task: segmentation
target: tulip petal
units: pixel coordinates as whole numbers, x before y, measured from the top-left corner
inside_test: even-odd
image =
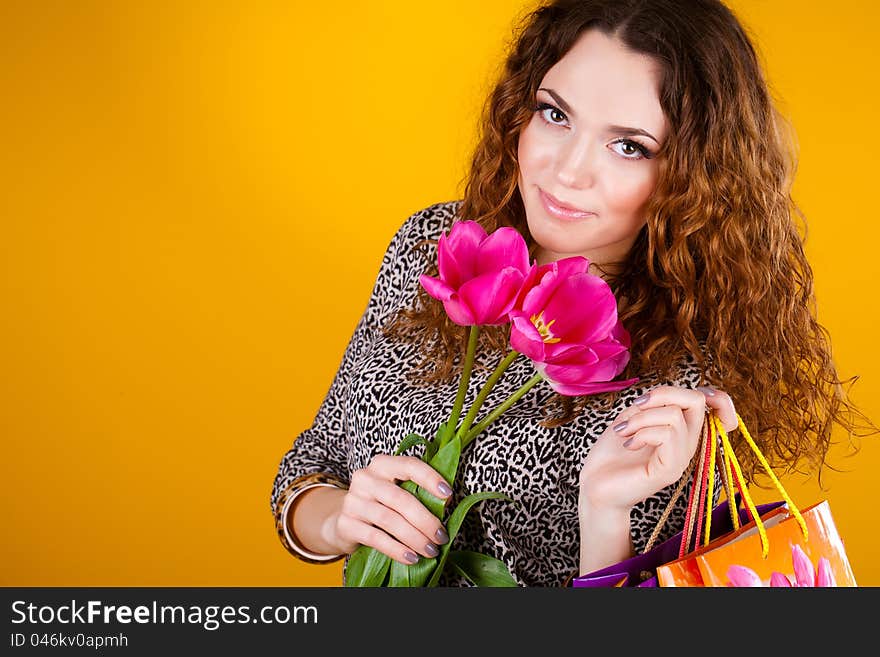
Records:
[[[547,302],[544,317],[546,322],[556,319],[554,334],[565,337],[567,341],[590,344],[606,338],[618,322],[615,298],[608,285],[599,277],[588,274],[577,274],[560,282]]]
[[[575,344],[564,342],[557,343],[548,343],[545,347],[545,355],[542,361],[548,364],[556,364],[575,363],[595,360],[595,353],[590,346],[582,344]]]
[[[618,342],[628,349],[631,345],[631,337],[628,331],[626,330],[621,321],[619,321],[612,330],[610,334],[610,337]]]
[[[429,295],[438,300],[445,301],[451,298],[455,293],[455,289],[441,280],[422,274],[419,279],[421,284]]]
[[[517,307],[531,315],[540,313],[546,306],[559,284],[573,276],[586,273],[590,262],[582,256],[575,256],[535,267],[523,285],[524,291]]]
[[[634,378],[625,380],[579,384],[563,384],[547,379],[548,383],[554,391],[562,395],[569,396],[582,396],[622,390],[638,382],[639,378]]]
[[[511,325],[510,346],[516,351],[524,354],[533,361],[542,361],[544,354],[545,344],[541,335],[530,319],[520,312],[516,311],[510,313]]]
[[[545,307],[557,284],[558,274],[556,263],[549,263],[548,265],[538,266],[532,271],[527,284],[523,285],[524,292],[521,296],[521,300],[518,304],[519,308],[530,316],[540,313]]]
[[[597,356],[599,360],[603,360],[612,359],[627,351],[627,347],[616,340],[609,338],[595,343],[590,346]]]
[[[781,573],[775,571],[771,573],[770,582],[770,587],[791,587],[791,583],[787,576]]]
[[[586,258],[582,256],[573,256],[556,261],[558,277],[563,280],[575,275],[588,272],[590,261]]]
[[[816,587],[835,587],[836,583],[831,566],[830,562],[827,558],[823,557],[818,560]]]
[[[456,324],[463,326],[471,326],[477,323],[472,310],[463,302],[458,294],[454,294],[451,298],[443,302],[444,308],[450,320]]]
[[[437,255],[438,261],[438,270],[440,279],[447,283],[450,287],[457,289],[468,277],[467,272],[462,271],[462,267],[459,263],[453,250],[448,247],[448,240],[445,235],[442,235],[438,243]]]
[[[450,230],[447,239],[443,240],[442,249],[438,241],[438,268],[443,260],[442,254],[445,250],[447,256],[451,254],[454,256],[450,262],[455,264],[455,269],[460,277],[453,286],[457,287],[465,281],[474,276],[480,244],[487,238],[486,230],[478,223],[474,221],[457,221]],[[450,270],[450,275],[454,272]]]
[[[733,565],[728,568],[726,575],[733,587],[763,587],[763,582],[754,570],[744,566]]]
[[[792,560],[797,586],[802,587],[815,587],[815,574],[813,566],[809,558],[799,544],[792,544]]]
[[[472,310],[477,324],[484,325],[494,325],[503,324],[509,321],[507,315],[512,309],[524,277],[522,272],[512,267],[508,267],[501,270],[483,274],[465,282],[459,289],[459,294],[463,302]]]
[[[479,246],[475,271],[475,275],[499,271],[508,267],[512,267],[520,272],[523,277],[529,272],[529,259],[528,246],[520,233],[512,227],[501,227],[488,236]]]
[[[616,359],[598,360],[594,362],[555,364],[547,364],[546,371],[548,378],[561,383],[570,384],[579,384],[613,380],[620,372]]]

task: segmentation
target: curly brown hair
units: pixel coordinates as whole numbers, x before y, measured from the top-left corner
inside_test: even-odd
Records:
[[[621,319],[633,337],[632,357],[624,376],[666,378],[687,354],[695,359],[706,383],[727,391],[766,458],[775,469],[809,473],[825,466],[834,423],[846,430],[851,447],[859,449],[853,438],[879,431],[849,399],[841,381],[832,360],[829,334],[816,320],[812,270],[803,249],[807,223],[790,193],[796,165],[796,138],[790,125],[775,107],[753,45],[736,16],[718,0],[557,0],[529,12],[518,26],[502,72],[483,109],[480,140],[475,148],[457,217],[477,221],[489,232],[501,226],[514,226],[525,238],[533,256],[536,245],[530,234],[518,185],[518,137],[533,115],[535,94],[546,72],[567,53],[585,29],[597,29],[620,40],[630,50],[652,56],[661,66],[660,102],[671,130],[659,154],[659,180],[647,207],[647,221],[625,261],[605,276],[621,304]],[[450,323],[441,305],[420,289],[416,307],[403,310],[386,331],[395,337],[427,332],[423,365],[412,380],[429,381],[450,377],[458,371],[467,329]],[[587,400],[556,395],[542,424],[555,427],[574,418]],[[761,466],[743,440],[734,441],[746,477],[758,486]],[[481,334],[481,348],[507,349],[507,327],[486,327]],[[426,273],[437,275],[434,262],[426,262]]]

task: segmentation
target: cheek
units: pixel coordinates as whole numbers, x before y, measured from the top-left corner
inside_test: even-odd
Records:
[[[656,165],[649,170],[645,168],[636,174],[623,168],[615,173],[606,189],[607,196],[606,203],[609,209],[622,214],[629,214],[639,212],[647,202],[656,187],[657,179]]]
[[[541,143],[536,131],[533,120],[524,128],[520,135],[518,142],[517,157],[521,175],[528,179],[536,170],[542,166],[542,162],[546,159],[546,154],[542,153]]]

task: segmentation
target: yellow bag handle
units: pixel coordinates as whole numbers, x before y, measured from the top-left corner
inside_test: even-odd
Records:
[[[725,487],[728,498],[735,530],[739,527],[738,515],[733,505],[734,499],[732,476],[736,478],[745,504],[756,524],[762,545],[762,557],[766,558],[769,552],[769,543],[765,528],[759,516],[756,506],[748,492],[738,460],[720,419],[714,412],[710,411],[708,415],[710,434],[710,473],[714,472],[715,458],[715,447],[719,438],[722,446],[724,479],[726,483]],[[767,473],[774,485],[788,505],[789,510],[796,519],[806,540],[808,536],[808,530],[802,515],[784,488],[748,431],[741,417],[737,414],[738,427],[741,433]],[[708,484],[708,500],[704,539],[704,545],[709,542],[714,480],[714,476],[710,476]]]

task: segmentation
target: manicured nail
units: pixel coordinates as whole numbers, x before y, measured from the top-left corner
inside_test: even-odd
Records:
[[[704,395],[709,396],[714,396],[716,392],[715,390],[710,387],[706,386],[700,386],[696,388],[695,389],[703,393]]]
[[[437,487],[439,491],[443,497],[447,497],[452,494],[452,490],[449,485],[445,482],[440,482]]]
[[[435,557],[440,553],[437,547],[432,543],[428,543],[425,548],[425,552],[431,557]]]
[[[623,447],[629,447],[632,443],[634,439],[634,437],[631,437],[623,443]]]
[[[637,405],[641,405],[647,402],[650,396],[650,393],[646,393],[634,399],[633,403]]]
[[[620,432],[624,430],[628,425],[628,421],[624,421],[614,426],[613,429],[616,432]]]
[[[410,551],[405,551],[403,556],[405,561],[411,564],[417,563],[419,559],[418,555]]]
[[[434,535],[437,537],[438,542],[442,544],[448,542],[449,538],[448,534],[443,528],[439,528]]]

